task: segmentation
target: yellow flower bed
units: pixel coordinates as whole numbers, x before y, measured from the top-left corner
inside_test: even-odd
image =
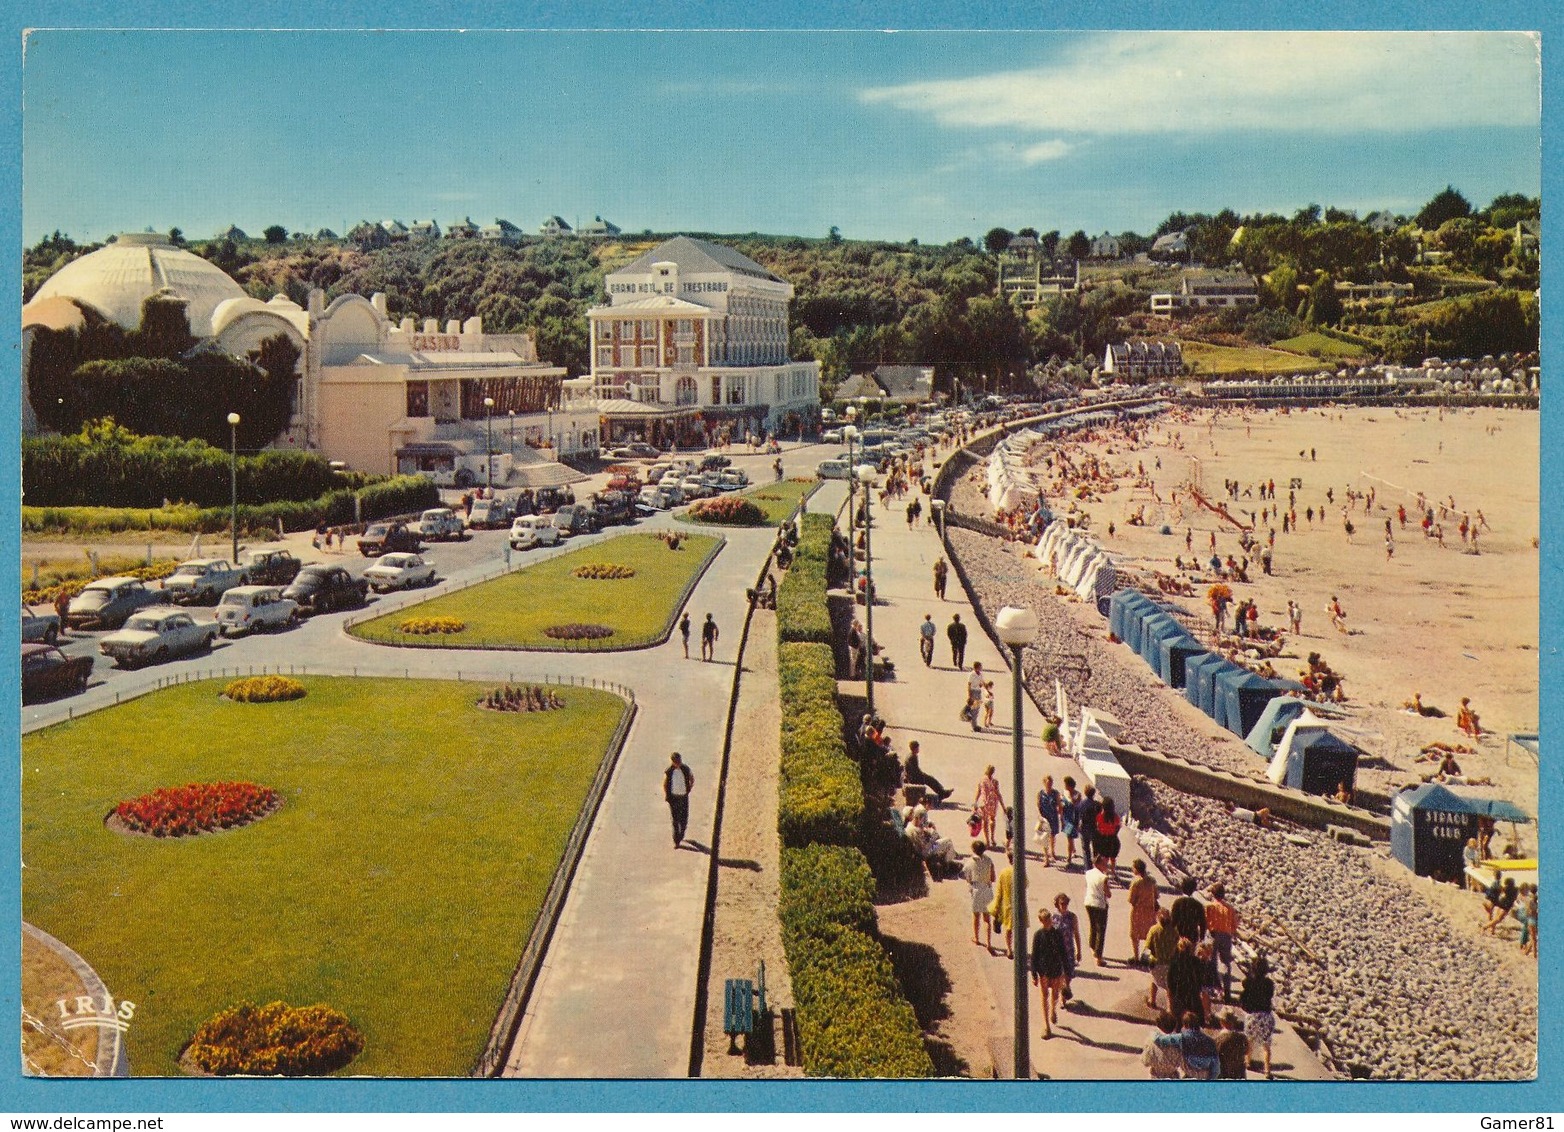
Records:
[[[242,678],[232,681],[225,687],[223,695],[231,701],[249,703],[262,703],[286,701],[302,698],[307,694],[306,688],[299,680],[277,675],[268,675]]]
[[[397,626],[397,632],[419,635],[452,634],[463,632],[466,628],[466,623],[455,618],[447,617],[423,617],[407,619]]]
[[[343,1013],[322,1004],[296,1008],[279,1001],[258,1007],[248,1002],[221,1012],[198,1027],[184,1055],[199,1070],[221,1076],[238,1074],[253,1075],[314,1076],[329,1074],[349,1064],[363,1049],[363,1038]]]
[[[573,575],[578,578],[594,580],[606,580],[627,579],[635,576],[636,572],[634,568],[620,564],[612,563],[588,563],[577,567],[572,571]]]

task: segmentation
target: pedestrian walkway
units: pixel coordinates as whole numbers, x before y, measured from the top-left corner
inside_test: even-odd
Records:
[[[874,639],[895,662],[896,680],[875,685],[875,710],[886,720],[898,754],[905,755],[909,741],[919,740],[921,768],[955,793],[945,806],[930,811],[941,831],[965,853],[971,840],[965,828],[978,781],[987,765],[994,764],[1006,806],[1013,804],[1012,678],[1008,663],[978,624],[976,613],[952,570],[944,601],[934,596],[933,567],[944,548],[927,515],[910,529],[904,515],[912,495],[883,507],[876,502],[872,535],[873,573],[881,602],[874,609]],[[1145,1004],[1150,974],[1129,964],[1127,880],[1112,890],[1104,965],[1085,955],[1073,985],[1075,997],[1069,1009],[1061,1010],[1053,1039],[1042,1040],[1039,995],[1027,982],[1033,1075],[1055,1079],[1143,1079],[1148,1075],[1139,1058],[1156,1016]],[[1086,941],[1088,925],[1083,903],[1084,873],[1078,846],[1073,867],[1045,866],[1033,830],[1037,820],[1036,797],[1044,775],[1051,775],[1057,787],[1067,775],[1083,787],[1087,781],[1075,760],[1048,756],[1041,742],[1042,713],[1023,695],[1025,797],[1016,822],[1026,848],[1026,915],[1016,923],[1016,946],[1029,945],[1038,910],[1066,893]],[[970,914],[963,883],[958,879],[938,883],[962,887],[958,909],[947,900],[928,901],[930,913],[957,917],[958,953],[940,956],[943,963],[979,963],[992,1003],[948,1002],[950,1012],[966,1010],[996,1018],[1004,1029],[990,1038],[994,1066],[1003,1076],[1013,1068],[1013,963],[970,945]],[[994,725],[977,731],[960,718],[968,676],[954,666],[945,630],[956,613],[969,628],[964,660],[967,673],[977,661],[995,685]],[[1277,1075],[1297,1079],[1329,1078],[1301,1040],[1283,1026],[1274,1045]],[[918,626],[929,613],[939,627],[932,666],[925,666],[918,651]],[[1140,849],[1127,830],[1119,862],[1124,876]],[[1165,876],[1158,875],[1165,907],[1176,894]],[[842,686],[845,694],[863,695],[862,681]]]

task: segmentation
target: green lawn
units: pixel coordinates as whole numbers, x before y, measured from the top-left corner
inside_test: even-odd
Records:
[[[1277,349],[1333,361],[1341,359],[1363,357],[1373,350],[1364,344],[1351,342],[1339,337],[1317,331],[1310,331],[1291,338],[1275,342],[1271,345]]]
[[[1181,345],[1185,362],[1191,366],[1196,378],[1212,378],[1235,373],[1282,373],[1314,371],[1320,369],[1320,361],[1315,358],[1263,347],[1228,347],[1197,341],[1181,340]]]
[[[765,512],[765,522],[759,525],[778,526],[791,517],[801,499],[815,488],[819,481],[791,479],[754,486],[740,493],[741,497],[753,502]],[[684,521],[707,526],[721,526],[721,524],[707,524],[691,518],[686,509],[678,517]]]
[[[233,704],[219,698],[220,681],[183,685],[26,736],[22,743],[23,915],[84,955],[116,998],[137,1004],[127,1040],[133,1074],[177,1074],[177,1052],[201,1020],[241,1000],[328,1004],[345,1012],[365,1036],[365,1050],[344,1072],[377,1075],[466,1075],[479,1056],[580,807],[625,704],[610,693],[566,687],[564,710],[532,714],[495,713],[475,706],[488,684],[444,682],[305,678],[307,698],[279,704]],[[162,786],[245,779],[272,786],[286,799],[280,811],[247,828],[186,839],[131,837],[108,831],[102,820],[115,803]]]
[[[707,535],[687,535],[677,552],[651,534],[628,534],[584,547],[501,577],[354,626],[349,632],[369,641],[441,648],[627,648],[661,639],[668,630],[680,598],[719,540]],[[397,632],[397,626],[410,617],[454,617],[467,625],[462,633],[421,636]],[[580,623],[610,626],[615,635],[598,641],[561,642],[543,635],[549,626]],[[637,573],[632,578],[613,580],[579,579],[572,574],[574,568],[589,563],[614,563],[632,567]]]

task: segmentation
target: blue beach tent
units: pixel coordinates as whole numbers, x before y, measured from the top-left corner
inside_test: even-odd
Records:
[[[1214,688],[1217,675],[1231,667],[1231,663],[1221,656],[1215,653],[1186,665],[1186,696],[1207,715],[1215,719],[1215,703]]]
[[[1240,666],[1234,671],[1224,673],[1220,680],[1221,705],[1216,716],[1218,722],[1241,737],[1246,735],[1263,713],[1270,700],[1276,695],[1278,688],[1272,681]]]
[[[1164,637],[1186,635],[1186,631],[1168,612],[1160,610],[1142,620],[1139,652],[1142,658],[1155,671],[1159,669],[1160,643]]]
[[[1246,744],[1258,754],[1268,760],[1274,755],[1277,743],[1282,739],[1288,724],[1309,708],[1305,700],[1286,695],[1275,695],[1266,705],[1259,718],[1247,734]]]
[[[1204,645],[1191,635],[1185,633],[1180,636],[1162,638],[1159,642],[1159,652],[1157,664],[1158,676],[1171,688],[1184,688],[1186,684],[1187,661],[1207,651]]]
[[[1426,875],[1445,880],[1456,880],[1464,874],[1463,850],[1468,839],[1476,836],[1479,818],[1485,817],[1495,821],[1530,822],[1531,816],[1511,802],[1474,795],[1437,783],[1428,783],[1396,795],[1392,802],[1390,835],[1392,856],[1417,875]]]

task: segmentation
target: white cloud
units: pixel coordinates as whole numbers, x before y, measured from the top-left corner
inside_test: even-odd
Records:
[[[1393,132],[1466,127],[1536,127],[1540,120],[1540,66],[1537,39],[1520,33],[1350,32],[1178,32],[1174,33],[1111,33],[1080,40],[1057,62],[1035,68],[872,88],[860,92],[862,101],[928,115],[944,126],[1123,135],[1249,130],[1330,133]],[[1053,159],[1062,140],[1037,143],[1038,161]]]
[[[1023,164],[1030,166],[1061,158],[1073,151],[1073,146],[1061,139],[1050,139],[1022,147],[1019,151],[1018,155]]]

